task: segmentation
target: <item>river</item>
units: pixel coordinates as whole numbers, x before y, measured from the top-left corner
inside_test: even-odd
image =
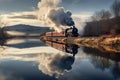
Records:
[[[0,49],[1,50],[0,55],[0,80],[120,80],[120,54],[111,54],[103,52],[100,51],[95,49],[82,47],[78,46],[74,45],[68,45],[54,44],[55,46],[52,45],[50,46],[51,43],[46,43],[48,42],[45,43],[34,37],[35,38],[16,38],[8,40],[5,43]],[[60,51],[60,47],[62,46],[63,47],[62,51]],[[59,50],[57,49],[55,48],[59,48]]]

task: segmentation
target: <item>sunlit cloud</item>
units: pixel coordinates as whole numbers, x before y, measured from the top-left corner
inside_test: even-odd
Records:
[[[42,25],[40,21],[36,18],[36,11],[33,11],[29,12],[20,12],[16,13],[4,14],[0,15],[2,16],[5,23],[7,23],[7,26],[9,26],[21,24],[30,25],[37,26],[41,26]]]
[[[14,18],[12,19],[16,18],[27,19],[36,19],[38,17],[34,16],[37,14],[34,12],[23,12],[19,13],[13,13],[13,14],[8,16],[8,18]]]
[[[39,26],[43,25],[41,26],[45,25],[39,20],[38,20],[36,16],[37,16],[37,11],[31,11],[27,12],[19,12],[7,14],[3,14],[0,16],[2,16],[5,23],[7,23],[7,26],[10,26],[20,24],[31,25],[35,26]],[[82,20],[80,21],[83,22],[87,20],[89,20],[89,19],[91,15],[92,14],[73,14],[73,17],[78,17]]]

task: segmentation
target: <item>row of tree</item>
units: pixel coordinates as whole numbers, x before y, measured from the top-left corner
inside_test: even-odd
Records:
[[[0,41],[5,40],[7,37],[8,39],[8,35],[4,30],[4,26],[6,26],[6,24],[3,20],[2,16],[0,16]]]
[[[116,35],[120,34],[120,1],[116,0],[115,0],[111,6],[111,11],[105,10],[104,9],[100,11],[93,13],[95,14],[91,17],[92,21],[91,22],[87,22],[87,24],[84,29],[84,33],[83,36],[99,36],[112,34]]]

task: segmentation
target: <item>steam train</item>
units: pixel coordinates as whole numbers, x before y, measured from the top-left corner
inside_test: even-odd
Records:
[[[44,36],[51,37],[78,37],[79,33],[78,35],[78,29],[74,26],[70,28],[68,28],[63,32],[48,32],[44,34]]]

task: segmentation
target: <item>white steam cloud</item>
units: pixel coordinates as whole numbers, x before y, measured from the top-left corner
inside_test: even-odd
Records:
[[[84,28],[86,24],[85,22],[81,20],[81,18],[73,16],[73,19],[75,23],[75,26],[78,30],[79,35],[82,36],[84,32]]]
[[[62,26],[73,26],[74,24],[74,22],[71,16],[73,14],[69,11],[65,11],[64,8],[60,7],[58,7],[58,4],[62,1],[60,0],[41,0],[38,4],[39,11],[38,12],[38,19],[44,22],[42,23],[44,24],[52,26],[50,27],[54,27],[54,29],[58,31],[63,31],[61,30],[65,27]]]

